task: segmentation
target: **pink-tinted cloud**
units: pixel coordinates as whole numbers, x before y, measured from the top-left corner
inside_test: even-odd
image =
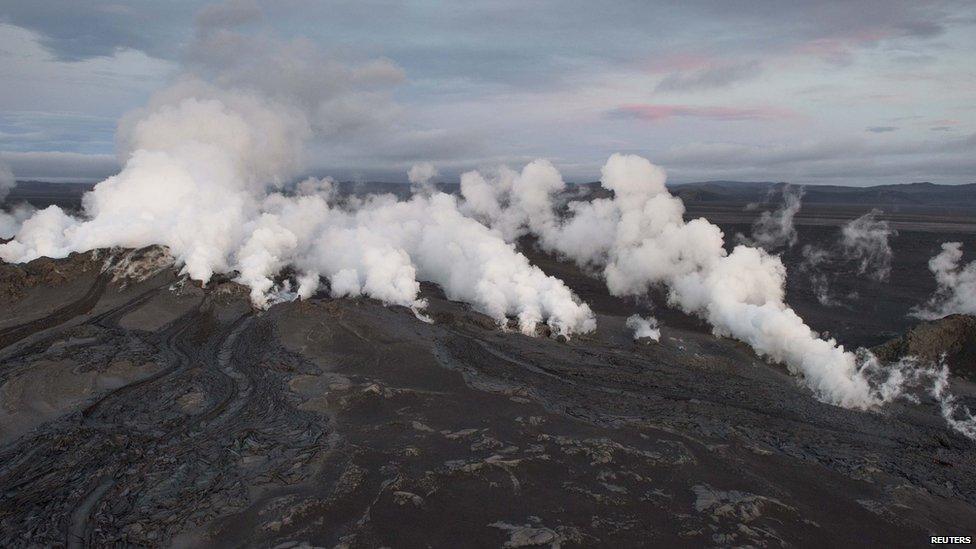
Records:
[[[794,118],[798,115],[793,111],[787,109],[772,107],[693,106],[687,105],[642,104],[628,104],[609,111],[606,115],[612,118],[625,118],[656,122],[678,117],[686,117],[722,121],[761,120],[777,120]]]
[[[699,54],[683,53],[675,53],[656,57],[642,65],[644,69],[648,74],[660,74],[676,72],[699,70],[708,68],[715,64],[715,59],[709,56]]]
[[[934,23],[922,21],[904,23],[896,25],[885,25],[851,29],[846,32],[814,39],[801,43],[793,49],[796,54],[816,57],[826,61],[841,64],[849,63],[855,50],[861,48],[872,47],[885,40],[904,38],[930,38],[942,33],[942,27]]]

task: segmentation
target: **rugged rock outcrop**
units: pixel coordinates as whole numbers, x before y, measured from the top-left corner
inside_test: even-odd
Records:
[[[970,315],[954,314],[937,320],[921,323],[902,336],[882,344],[874,349],[875,354],[884,361],[896,360],[905,356],[914,356],[925,361],[938,361],[944,356],[951,373],[976,382],[976,317]]]
[[[0,304],[6,304],[23,297],[27,289],[39,286],[56,286],[87,272],[96,271],[101,268],[101,263],[93,258],[97,257],[91,253],[74,253],[63,259],[40,258],[25,264],[11,264],[0,261]]]

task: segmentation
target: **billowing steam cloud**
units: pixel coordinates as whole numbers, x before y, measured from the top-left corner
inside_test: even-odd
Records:
[[[648,338],[654,341],[659,341],[661,335],[656,318],[652,317],[644,318],[636,314],[627,318],[626,322],[626,326],[634,331],[634,339],[637,340],[644,338]]]
[[[214,273],[230,271],[229,257],[245,236],[248,221],[257,217],[265,184],[284,181],[298,161],[302,143],[310,131],[300,112],[249,93],[218,88],[199,80],[187,79],[156,95],[141,116],[131,118],[119,128],[120,142],[126,162],[121,172],[99,184],[82,199],[87,220],[73,219],[53,205],[26,221],[16,239],[0,248],[0,257],[7,261],[27,261],[41,256],[62,257],[72,252],[114,246],[137,248],[153,244],[167,245],[192,278],[207,281]]]
[[[898,233],[890,227],[888,221],[876,219],[881,212],[875,209],[844,225],[842,229],[840,243],[844,256],[848,259],[857,262],[857,272],[879,281],[884,281],[889,278],[893,254],[889,241],[889,237]]]
[[[518,237],[531,232],[546,238],[557,225],[557,216],[553,210],[552,197],[566,188],[560,174],[548,160],[537,160],[526,165],[520,173],[503,166],[488,178],[475,171],[462,174],[460,188],[465,201],[462,208],[467,214],[486,222],[501,233],[507,241],[515,241]]]
[[[936,379],[940,370],[906,363],[884,368],[869,352],[850,353],[832,339],[820,339],[784,301],[785,270],[779,258],[757,248],[741,245],[726,253],[721,229],[702,218],[684,222],[684,204],[666,191],[664,171],[640,157],[614,154],[603,167],[601,184],[615,195],[611,198],[569,202],[566,217],[557,215],[553,196],[565,187],[559,173],[547,161],[533,161],[519,173],[502,167],[492,178],[473,172],[463,175],[461,188],[465,201],[461,209],[483,220],[511,240],[527,232],[537,235],[540,246],[577,262],[581,266],[599,271],[613,295],[644,295],[652,287],[666,288],[669,304],[707,319],[716,335],[733,337],[751,345],[757,353],[787,365],[824,401],[847,407],[869,409],[900,397],[912,398],[908,392]],[[633,317],[627,321],[632,329],[654,328]]]
[[[291,285],[278,287],[274,277],[287,265],[298,270],[296,295],[311,296],[324,276],[334,296],[366,295],[393,304],[422,309],[419,279],[439,283],[450,298],[468,302],[502,323],[515,316],[522,331],[531,334],[542,321],[555,333],[566,335],[594,330],[594,315],[560,280],[546,275],[490,229],[460,213],[455,198],[441,193],[419,195],[404,203],[384,195],[337,206],[330,179],[302,181],[295,197],[275,191],[300,169],[304,144],[310,137],[375,123],[376,87],[389,79],[389,62],[379,61],[356,67],[345,67],[307,50],[303,44],[280,44],[266,39],[246,65],[236,61],[242,48],[254,47],[220,24],[241,21],[237,15],[211,12],[202,17],[191,71],[173,86],[155,95],[146,108],[127,117],[119,127],[120,157],[125,161],[120,173],[98,184],[83,200],[84,218],[73,218],[54,205],[26,220],[14,240],[0,247],[0,259],[21,263],[41,256],[62,257],[74,251],[117,246],[136,248],[158,243],[167,247],[188,276],[205,283],[216,273],[238,273],[238,281],[250,287],[253,304],[262,308],[292,292]],[[427,184],[434,173],[430,165],[411,171],[418,184]],[[325,65],[313,67],[309,59]]]
[[[329,280],[333,296],[367,295],[392,304],[421,308],[418,279],[439,283],[451,298],[466,301],[500,321],[515,315],[523,332],[533,333],[537,323],[545,321],[558,334],[590,331],[596,326],[592,314],[560,280],[547,276],[496,234],[459,212],[455,198],[442,193],[398,203],[391,197],[373,197],[346,210],[330,206],[331,186],[328,180],[302,182],[297,198],[265,193],[265,183],[282,181],[297,164],[303,140],[311,131],[300,111],[250,93],[221,89],[197,80],[186,80],[156,97],[143,116],[124,129],[132,150],[120,174],[104,181],[83,199],[87,219],[74,219],[53,205],[26,221],[15,240],[0,247],[0,258],[20,263],[41,256],[62,257],[71,252],[114,246],[136,248],[156,243],[167,246],[191,278],[205,282],[216,272],[239,272],[238,280],[251,288],[254,304],[265,307],[281,289],[274,286],[273,276],[288,264],[300,270],[299,295],[311,295],[321,274]]]
[[[794,219],[801,207],[802,197],[805,191],[802,186],[783,185],[782,190],[783,204],[774,211],[763,211],[760,216],[753,224],[751,237],[746,237],[741,234],[737,235],[737,240],[742,243],[763,248],[770,251],[785,247],[792,247],[797,241],[797,232],[794,225]]]
[[[252,300],[263,306],[275,291],[272,278],[285,264],[295,266],[303,276],[298,294],[308,296],[314,291],[320,275],[329,280],[332,296],[366,295],[388,303],[417,308],[424,305],[418,298],[420,279],[440,284],[449,298],[467,302],[503,323],[507,317],[517,317],[521,331],[531,335],[539,322],[547,322],[553,332],[566,335],[594,330],[596,322],[588,306],[581,304],[563,282],[545,274],[491,230],[460,213],[455,197],[437,192],[429,197],[419,194],[407,201],[398,201],[390,195],[372,196],[345,209],[330,206],[323,196],[316,194],[294,198],[275,193],[267,197],[251,233],[235,256],[240,280],[252,288]]]
[[[976,315],[976,260],[965,265],[961,264],[963,253],[961,242],[947,242],[942,244],[942,251],[928,262],[930,270],[935,276],[938,287],[933,297],[924,306],[913,311],[913,315],[927,319],[940,318],[950,314],[958,313]]]
[[[857,358],[831,340],[820,340],[784,302],[785,270],[780,260],[760,249],[739,245],[729,254],[724,251],[722,230],[704,219],[683,221],[684,204],[666,190],[664,171],[638,156],[613,155],[603,167],[601,183],[615,194],[613,198],[568,203],[569,217],[561,220],[554,211],[552,195],[565,186],[558,172],[547,162],[535,161],[517,174],[503,168],[492,182],[476,173],[465,174],[461,184],[467,207],[510,239],[527,230],[537,235],[541,246],[576,261],[582,266],[600,269],[612,295],[643,295],[656,285],[667,289],[669,303],[687,312],[701,315],[713,325],[715,334],[734,337],[750,344],[756,351],[803,374],[806,383],[824,400],[850,407],[869,408],[882,400],[859,373]]]
[[[451,299],[465,301],[503,324],[514,316],[522,333],[533,334],[540,322],[563,336],[595,329],[594,314],[560,280],[535,267],[512,243],[523,234],[537,235],[539,245],[602,275],[611,294],[641,296],[653,288],[665,288],[669,304],[708,320],[715,334],[743,340],[768,359],[786,364],[823,401],[866,410],[903,395],[909,382],[920,378],[919,369],[884,374],[875,358],[848,352],[834,340],[820,339],[784,301],[785,269],[780,259],[759,248],[741,245],[726,253],[723,231],[703,218],[684,222],[684,204],[666,190],[664,171],[641,157],[615,154],[603,166],[601,183],[614,197],[569,202],[564,216],[555,196],[566,188],[560,173],[547,161],[536,160],[517,172],[503,167],[488,177],[471,171],[460,178],[463,201],[430,188],[433,166],[418,166],[409,176],[421,190],[403,202],[389,195],[338,199],[331,180],[306,179],[289,195],[280,188],[300,170],[304,144],[313,136],[349,136],[396,116],[387,89],[396,82],[400,70],[383,59],[349,67],[309,49],[307,44],[244,39],[229,28],[256,15],[250,3],[237,3],[203,13],[187,72],[176,84],[154,96],[146,108],[127,117],[118,128],[122,172],[102,182],[83,198],[84,216],[75,218],[53,205],[24,221],[14,240],[0,246],[0,258],[14,263],[103,247],[165,245],[189,277],[206,283],[215,273],[237,273],[237,280],[250,288],[252,302],[261,308],[279,299],[311,296],[325,279],[332,296],[367,296],[418,310],[424,308],[419,281],[437,282]],[[786,191],[783,213],[770,214],[768,223],[786,243],[796,241],[792,223],[802,191]],[[275,282],[286,265],[295,269],[295,285]],[[647,320],[630,324],[650,336],[655,328]]]

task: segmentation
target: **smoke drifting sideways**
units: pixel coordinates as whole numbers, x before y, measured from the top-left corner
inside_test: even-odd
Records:
[[[768,251],[773,251],[785,247],[789,248],[796,244],[798,238],[794,223],[794,219],[801,207],[801,202],[805,191],[802,186],[787,185],[782,186],[782,193],[783,203],[774,211],[763,211],[753,224],[751,238],[737,233],[736,238],[738,242],[752,246],[760,247]]]
[[[533,234],[542,248],[601,274],[611,294],[619,296],[643,296],[653,287],[665,288],[669,304],[709,321],[715,334],[747,342],[759,355],[786,365],[793,374],[802,374],[802,382],[824,402],[856,409],[872,409],[898,398],[914,398],[912,393],[940,378],[944,365],[923,366],[909,361],[895,365],[883,365],[868,350],[848,351],[832,339],[821,339],[784,301],[786,271],[780,259],[759,248],[739,244],[729,254],[723,247],[723,231],[703,218],[683,221],[684,204],[665,189],[665,171],[638,156],[613,154],[602,168],[601,186],[613,192],[613,197],[567,203],[565,216],[558,215],[555,198],[566,186],[557,170],[547,161],[532,161],[520,173],[503,167],[487,177],[477,172],[465,173],[461,179],[462,210],[492,227],[511,241],[525,234]],[[632,318],[631,328],[642,328]]]
[[[865,275],[877,281],[887,281],[890,275],[893,252],[889,242],[889,238],[898,234],[885,220],[879,220],[880,210],[874,209],[869,212],[853,220],[842,227],[840,242],[842,253],[846,259],[856,262],[858,274]]]
[[[7,239],[11,238],[16,234],[24,220],[28,218],[32,215],[32,208],[26,204],[18,205],[7,205],[5,202],[11,191],[16,185],[16,181],[12,172],[9,167],[0,159],[0,239]]]
[[[869,212],[845,224],[841,229],[841,233],[836,244],[827,249],[811,245],[805,245],[802,250],[803,260],[799,268],[808,274],[812,287],[819,302],[825,306],[842,306],[844,302],[832,296],[830,290],[830,279],[824,271],[825,266],[832,265],[835,271],[840,270],[842,262],[854,262],[856,274],[881,282],[889,279],[894,254],[889,239],[898,234],[886,220],[877,219],[881,214],[880,210],[874,209]],[[847,300],[856,298],[856,294],[846,296]]]
[[[824,306],[833,307],[842,306],[843,302],[833,297],[830,288],[830,277],[823,270],[824,265],[831,262],[831,255],[828,250],[809,244],[802,247],[801,253],[804,259],[799,266],[799,270],[807,274],[810,281],[810,286],[819,303]]]
[[[942,251],[931,259],[928,264],[930,270],[934,275],[938,286],[935,293],[926,304],[912,311],[913,316],[925,319],[938,319],[950,314],[965,314],[976,315],[976,261],[962,265],[963,252],[961,242],[947,242],[942,244]]]

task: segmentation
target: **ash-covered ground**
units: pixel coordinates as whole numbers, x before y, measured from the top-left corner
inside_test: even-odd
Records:
[[[661,295],[638,301],[611,297],[600,280],[544,254],[525,239],[519,245],[535,264],[566,282],[597,313],[598,331],[565,340],[501,330],[491,320],[426,284],[430,324],[403,307],[387,307],[370,299],[332,299],[325,293],[258,311],[251,307],[246,289],[224,278],[201,287],[178,276],[157,250],[99,252],[0,268],[0,546],[19,546],[494,547],[783,546],[919,546],[933,535],[976,535],[976,443],[947,427],[934,401],[897,402],[877,412],[858,412],[820,403],[782,367],[765,363],[742,343],[713,336],[705,323],[667,308]],[[843,260],[819,267],[835,301],[825,306],[803,265],[803,245],[832,246],[842,226],[874,205],[812,204],[796,215],[797,243],[782,253],[789,272],[788,301],[815,330],[828,332],[849,347],[887,345],[892,355],[923,347],[950,352],[952,390],[963,404],[976,408],[972,358],[976,337],[971,316],[927,323],[896,341],[921,322],[908,314],[936,289],[926,263],[946,240],[973,242],[976,226],[972,214],[939,215],[921,207],[887,208],[882,215],[896,230],[890,279],[882,282],[859,275]],[[757,214],[735,200],[699,200],[685,195],[689,217],[705,215],[728,234],[748,233]],[[634,313],[653,314],[662,324],[660,341],[634,340],[624,320]]]

